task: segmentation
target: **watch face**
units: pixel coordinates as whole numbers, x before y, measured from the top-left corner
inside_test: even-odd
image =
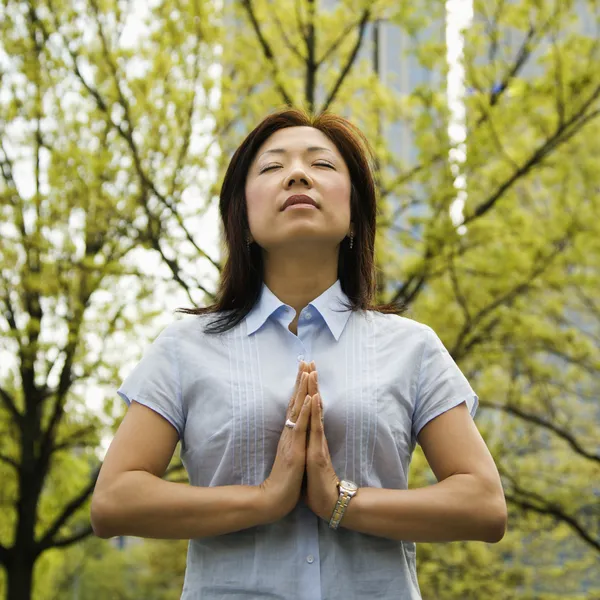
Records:
[[[349,490],[354,491],[358,489],[358,487],[354,482],[347,480],[341,480],[340,485]]]

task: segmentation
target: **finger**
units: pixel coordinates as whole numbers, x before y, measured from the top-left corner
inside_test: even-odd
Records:
[[[295,385],[293,397],[295,398],[301,379],[303,373],[307,371],[307,366],[305,362],[301,361],[299,364]]]
[[[303,444],[307,443],[306,442],[306,433],[307,431],[311,413],[311,406],[312,404],[310,395],[306,394],[303,403],[301,407],[299,416],[296,422],[296,426],[293,430],[294,434],[297,438],[301,439]]]
[[[299,390],[300,386],[301,380],[303,373],[308,373],[308,366],[306,362],[302,361],[299,364],[295,385],[291,400],[291,405],[296,405],[297,394]]]
[[[308,393],[308,382],[310,374],[304,371],[300,380],[300,384],[298,387],[298,391],[296,395],[296,401],[295,405],[294,412],[295,417],[298,417],[304,403],[304,399]],[[296,418],[293,419],[295,422]]]
[[[318,391],[318,374],[316,371],[312,371],[309,375],[308,392],[311,396],[315,395]]]
[[[299,415],[304,399],[307,394],[307,386],[308,374],[302,372],[299,385],[294,400],[294,404],[289,417],[292,421],[296,422],[296,417]]]
[[[304,361],[300,362],[294,386],[294,389],[289,401],[286,413],[289,416],[296,402],[297,393],[299,388],[300,380],[301,382],[302,373],[305,372],[304,365]]]
[[[295,408],[297,400],[297,396],[302,375],[302,372],[299,371],[297,377],[296,383],[291,397],[287,407],[286,414],[286,418],[292,418]]]
[[[315,433],[320,433],[319,434],[323,432],[323,424],[321,418],[321,410],[319,406],[319,401],[320,397],[319,394],[314,394],[316,395],[311,396],[311,418],[310,429],[313,434],[311,438],[313,437]]]

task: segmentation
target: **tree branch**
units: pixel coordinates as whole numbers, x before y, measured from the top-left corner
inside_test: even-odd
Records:
[[[558,115],[559,122],[559,126],[564,126],[565,122],[565,117],[566,111],[564,95],[564,88],[563,67],[558,48],[558,42],[555,34],[553,35],[552,42],[552,47],[555,64],[555,69],[556,111]]]
[[[523,41],[516,54],[515,61],[502,78],[500,84],[492,89],[490,95],[490,106],[496,105],[509,86],[511,81],[517,76],[526,62],[530,57],[534,48],[531,43],[536,37],[540,40],[554,22],[561,16],[557,9],[540,28],[531,23]],[[487,117],[484,115],[478,120],[477,125],[482,125]],[[498,11],[495,16],[497,22],[500,13]]]
[[[104,350],[107,341],[117,329],[117,323],[121,315],[127,306],[127,303],[123,303],[117,307],[117,309],[108,323],[107,327],[102,335],[103,345],[101,350],[98,354],[98,359],[83,371],[80,376],[74,376],[72,372],[68,383],[72,384],[76,381],[85,379],[91,376],[103,362]],[[47,367],[47,373],[50,373],[54,365],[59,359],[63,352],[67,352],[67,349],[61,350],[58,353],[56,358],[50,367]],[[48,389],[45,395],[60,394],[60,389]]]
[[[574,288],[576,294],[579,299],[583,304],[594,316],[594,317],[600,321],[600,306],[596,304],[592,298],[586,295],[583,291],[580,286],[574,285],[572,284],[570,287]]]
[[[303,38],[306,40],[306,36],[305,25],[302,18],[300,7],[302,0],[295,0],[295,13],[297,24]]]
[[[508,87],[511,81],[520,71],[531,54],[531,49],[529,45],[536,31],[535,27],[531,26],[522,45],[517,53],[515,61],[502,79],[500,85],[495,88],[491,91],[489,102],[491,107],[497,104],[501,97]],[[414,166],[408,171],[399,175],[387,188],[382,188],[382,196],[385,196],[397,187],[410,179],[423,170],[445,159],[447,155],[446,151],[435,154],[431,157],[427,163],[421,163]],[[487,115],[482,115],[475,124],[474,131],[485,122]],[[470,78],[474,79],[472,70],[469,70]]]
[[[281,83],[279,70],[273,53],[269,44],[262,33],[260,26],[256,18],[252,4],[252,0],[241,0],[241,4],[246,10],[250,19],[253,28],[263,51],[263,53],[271,69],[275,85],[287,105],[293,105],[293,100]]]
[[[465,217],[462,224],[466,224],[485,214],[512,185],[527,173],[557,147],[568,140],[586,124],[600,114],[600,110],[582,116],[596,98],[600,92],[600,86],[581,107],[579,113],[557,130],[553,136],[545,141],[522,167],[518,169],[494,192],[490,198],[476,209],[473,214]],[[426,248],[419,270],[414,272],[398,289],[394,296],[394,301],[402,301],[406,305],[414,301],[428,279],[430,274],[427,265],[430,249]],[[531,42],[537,32],[532,24],[518,52],[514,63],[502,80],[501,84],[490,94],[490,106],[497,104],[501,96],[507,88],[510,82],[520,71],[531,53]],[[445,158],[445,153],[440,153],[430,158],[430,164],[418,164],[405,174],[400,175],[389,187],[390,191],[427,167]],[[487,113],[479,118],[474,129],[482,125],[491,113]],[[552,22],[551,17],[540,30],[540,34],[544,32]]]
[[[317,69],[321,67],[322,65],[329,57],[341,44],[347,36],[355,27],[360,26],[362,22],[362,18],[355,22],[348,24],[347,26],[338,37],[332,44],[324,53],[322,57],[315,62],[315,68]]]
[[[547,343],[541,343],[538,348],[550,354],[552,354],[564,360],[565,362],[576,365],[588,373],[593,377],[597,377],[600,370],[600,367],[596,366],[593,362],[588,362],[582,358],[570,355],[565,351],[557,347],[554,347]],[[532,348],[534,351],[536,348]]]
[[[550,431],[568,443],[575,452],[586,459],[595,462],[600,463],[600,454],[595,454],[583,448],[579,441],[568,431],[534,414],[528,413],[517,406],[513,404],[506,404],[506,405],[489,402],[484,400],[479,403],[484,408],[488,408],[493,410],[500,411],[510,414],[532,423]]]
[[[506,499],[513,504],[522,508],[528,510],[544,515],[553,517],[557,521],[565,523],[585,542],[600,553],[600,541],[592,537],[585,528],[574,516],[567,514],[559,504],[551,502],[537,494],[533,492],[522,489],[516,482],[512,476],[507,476],[504,472],[503,474],[511,483],[514,489],[515,494],[505,493]]]
[[[20,425],[22,421],[22,416],[20,412],[19,412],[13,399],[7,391],[0,386],[0,398],[2,402],[14,419],[17,424]]]
[[[323,112],[329,109],[329,107],[335,98],[341,86],[352,66],[355,60],[362,43],[366,26],[369,20],[371,14],[370,9],[366,9],[363,14],[359,22],[360,26],[358,38],[354,47],[347,61],[345,66],[341,71],[339,76],[321,110]]]
[[[51,449],[51,452],[54,452],[74,447],[82,444],[86,436],[95,434],[97,432],[97,428],[93,425],[89,425],[75,431],[74,433],[64,440],[57,444],[54,444]]]
[[[272,15],[277,25],[278,29],[284,41],[285,46],[302,62],[306,62],[306,57],[302,55],[296,46],[294,46],[284,30],[284,27],[279,18],[274,10],[273,11]]]
[[[88,499],[94,489],[100,469],[99,465],[93,472],[89,484],[74,498],[64,507],[61,514],[57,516],[40,540],[35,543],[35,554],[39,555],[50,547],[54,547],[58,544],[66,545],[65,540],[72,542],[77,540],[81,533],[76,534],[73,538],[63,538],[62,542],[54,537],[60,529],[66,522]]]
[[[528,160],[505,181],[500,185],[490,198],[481,204],[469,215],[465,217],[462,224],[465,225],[487,213],[512,185],[529,172],[535,166],[542,162],[544,158],[558,147],[567,141],[575,134],[583,128],[585,124],[592,120],[600,114],[600,109],[586,115],[582,115],[586,108],[583,108],[579,113],[558,127],[554,134],[535,150]],[[600,95],[600,86],[598,86],[592,95],[585,104],[586,107]]]
[[[127,132],[122,124],[118,124],[112,119],[111,110],[98,91],[91,86],[85,79],[77,63],[78,56],[72,49],[61,34],[52,0],[48,0],[55,22],[55,28],[61,37],[64,46],[72,61],[74,72],[78,79],[95,101],[99,109],[106,115],[107,121],[117,132],[126,143],[131,151],[134,164],[142,185],[150,190],[163,205],[167,207],[182,229],[186,238],[198,252],[202,256],[208,260],[220,271],[222,266],[199,247],[185,226],[183,219],[173,203],[162,194],[143,170],[138,149],[133,139],[133,131],[131,122],[126,119],[127,127]],[[158,239],[161,228],[161,224],[155,216],[149,211],[148,207],[144,205],[148,219],[149,228],[154,222],[156,226],[156,235],[152,235],[152,246],[160,255],[165,264],[170,268],[174,278],[186,292],[191,302],[193,302],[189,285],[180,276],[181,269],[176,259],[167,259]],[[114,76],[116,68],[111,59],[109,54],[104,55]],[[115,84],[117,86],[120,99],[123,95],[116,79]],[[120,104],[128,115],[128,103]],[[199,283],[195,282],[198,287],[210,295]]]
[[[171,181],[169,188],[169,195],[173,198],[175,191],[177,175],[181,171],[183,163],[189,150],[191,137],[193,126],[193,118],[196,104],[198,83],[201,71],[200,66],[200,49],[202,38],[202,34],[199,28],[199,20],[196,30],[196,37],[194,69],[192,77],[193,85],[192,97],[187,112],[187,117],[184,121],[183,141],[177,158],[173,170]]]
[[[534,37],[537,29],[531,24],[526,36],[517,53],[516,58],[513,64],[502,79],[498,87],[493,89],[490,96],[490,106],[497,104],[502,95],[506,90],[512,80],[516,77],[531,54],[531,49],[530,44]]]
[[[533,282],[544,272],[557,256],[563,252],[571,235],[570,228],[568,232],[560,239],[553,242],[554,250],[546,256],[541,258],[528,275],[526,279],[500,295],[487,305],[479,310],[470,321],[465,323],[454,344],[451,352],[452,356],[463,357],[465,353],[465,349],[461,349],[462,344],[471,331],[485,317],[500,306],[512,304],[518,297],[530,289]]]
[[[542,515],[551,516],[558,521],[564,522],[574,530],[580,538],[598,552],[600,552],[600,543],[588,534],[586,530],[572,517],[556,507],[544,506],[537,505],[530,501],[505,493],[506,500],[523,509],[535,512]]]
[[[82,321],[82,311],[79,311],[79,315],[69,322],[68,328],[69,332],[68,339],[73,341],[69,341],[64,351],[65,355],[64,363],[59,377],[59,381],[54,406],[51,417],[46,430],[42,432],[42,438],[40,442],[40,448],[36,467],[39,476],[44,477],[49,465],[56,430],[63,417],[66,400],[68,391],[71,386],[71,375],[74,356],[78,344],[79,336],[79,332]]]
[[[0,462],[2,462],[10,466],[16,471],[18,472],[20,468],[20,465],[13,459],[6,455],[2,454],[0,454]]]
[[[430,157],[427,163],[420,163],[411,167],[408,171],[401,173],[387,187],[381,186],[381,194],[382,198],[386,197],[398,187],[408,181],[413,177],[417,175],[422,171],[445,159],[447,155],[447,150],[439,152]]]
[[[3,158],[0,162],[1,171],[6,184],[11,192],[8,197],[11,203],[17,212],[16,216],[16,220],[21,237],[24,241],[28,238],[23,212],[23,199],[20,195],[18,188],[14,179],[14,168],[13,163],[4,145],[5,133],[4,128],[0,132],[0,150],[2,150]],[[16,331],[17,330],[16,323],[13,328],[14,319],[14,314],[11,309],[11,315],[13,318],[13,322],[11,322],[11,328]],[[10,301],[7,293],[6,298],[7,306],[10,311]]]
[[[471,316],[466,297],[461,291],[454,262],[454,255],[449,258],[448,264],[450,276],[455,297],[462,310],[465,321],[465,327],[471,327]]]
[[[424,259],[421,271],[420,273],[415,273],[408,277],[406,281],[401,285],[393,297],[392,302],[408,305],[412,302],[421,291],[429,277],[430,273],[428,267],[428,261]]]
[[[91,525],[89,525],[79,532],[63,538],[58,538],[50,541],[49,545],[41,549],[40,552],[42,552],[50,548],[63,548],[73,544],[82,540],[94,533]]]

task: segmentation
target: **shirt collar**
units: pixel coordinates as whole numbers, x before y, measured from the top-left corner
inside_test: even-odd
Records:
[[[309,303],[321,315],[337,342],[352,312],[344,307],[342,303],[349,303],[348,297],[342,290],[340,281],[338,278],[335,283],[318,297]],[[247,327],[247,335],[251,335],[261,327],[269,317],[275,313],[275,318],[281,322],[287,327],[292,320],[293,308],[283,303],[263,282],[260,297],[246,317]]]

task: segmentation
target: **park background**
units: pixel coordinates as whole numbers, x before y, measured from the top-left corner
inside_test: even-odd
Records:
[[[410,316],[436,331],[481,398],[476,422],[499,467],[509,509],[508,532],[499,544],[461,542],[417,545],[419,580],[424,600],[600,599],[600,174],[600,2],[596,0],[416,0],[410,3],[393,0],[151,0],[0,0],[0,514],[0,597],[10,600],[176,600],[182,591],[187,541],[94,537],[89,520],[89,504],[99,466],[126,407],[115,390],[162,328],[178,317],[174,309],[211,303],[224,259],[217,205],[224,170],[240,141],[266,114],[287,104],[318,112],[329,110],[349,118],[363,130],[375,149],[379,207],[376,249],[378,302],[402,301]],[[410,488],[436,482],[419,447],[411,463]],[[164,478],[187,482],[177,449]]]

